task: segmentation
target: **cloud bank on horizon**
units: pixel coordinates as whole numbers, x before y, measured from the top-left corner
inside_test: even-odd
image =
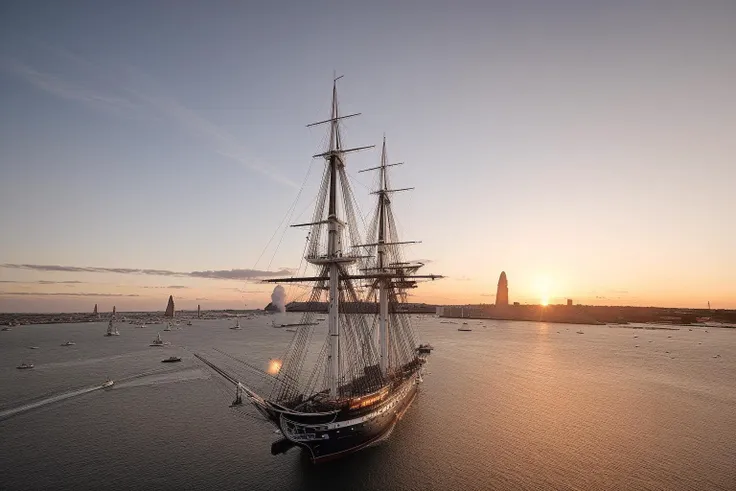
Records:
[[[276,271],[269,271],[250,269],[212,270],[181,272],[167,270],[126,268],[89,267],[73,266],[51,265],[17,264],[1,264],[0,268],[29,270],[45,272],[90,273],[106,273],[182,277],[247,281],[270,277],[285,276],[290,276],[294,272],[286,267]],[[175,286],[168,288],[187,288],[184,286]],[[62,284],[71,282],[58,282]]]

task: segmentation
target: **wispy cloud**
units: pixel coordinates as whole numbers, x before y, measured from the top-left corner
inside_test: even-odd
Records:
[[[127,67],[125,71],[127,80],[134,82],[122,89],[131,95],[156,113],[165,117],[176,124],[184,131],[206,143],[218,154],[244,166],[282,184],[296,188],[299,187],[296,183],[274,171],[267,163],[255,157],[234,137],[226,131],[168,95],[173,92],[170,88],[162,87],[150,76],[133,67]],[[146,91],[136,88],[144,85],[148,87]]]
[[[38,89],[64,99],[89,104],[107,109],[127,111],[136,110],[136,105],[130,101],[114,95],[93,90],[56,75],[37,70],[22,62],[3,56],[0,60],[0,70],[19,77]]]
[[[0,268],[32,270],[36,271],[53,272],[86,273],[104,273],[127,274],[181,277],[188,277],[212,279],[242,280],[256,280],[256,279],[291,275],[292,271],[284,268],[278,271],[268,271],[248,269],[212,270],[185,272],[179,272],[167,270],[127,268],[85,267],[75,266],[49,265],[20,264],[1,264]],[[187,288],[178,285],[174,285],[166,288]]]
[[[171,285],[169,286],[142,286],[142,288],[147,289],[189,289],[190,287],[182,285]]]
[[[81,284],[85,282],[73,280],[69,281],[51,281],[47,280],[29,281],[5,280],[0,280],[0,283],[15,284],[40,284],[44,285],[59,284]]]
[[[199,297],[194,300],[199,301],[210,300],[207,298],[203,297]]]
[[[295,182],[275,171],[270,164],[255,156],[232,135],[214,123],[170,96],[175,91],[170,87],[163,86],[151,76],[134,67],[115,65],[106,62],[104,66],[85,59],[81,56],[63,48],[39,45],[64,61],[68,71],[70,66],[77,70],[73,77],[54,74],[40,70],[21,61],[5,57],[0,58],[0,69],[22,79],[39,90],[64,99],[91,105],[102,109],[131,114],[147,114],[153,117],[163,118],[207,146],[214,152],[248,169],[259,173],[278,183],[292,187],[299,187]],[[105,89],[99,88],[99,84],[105,84]]]
[[[35,283],[40,284],[46,285],[57,284],[80,284],[84,282],[74,280],[64,281],[54,281],[44,280],[40,280]]]
[[[0,296],[5,296],[9,295],[16,296],[68,296],[91,297],[139,297],[139,294],[129,294],[107,293],[94,293],[60,292],[0,292]]]
[[[494,293],[481,293],[480,296],[485,297],[494,297],[497,295]]]

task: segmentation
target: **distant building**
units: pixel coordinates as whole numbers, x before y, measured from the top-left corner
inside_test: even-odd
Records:
[[[502,271],[499,278],[498,284],[495,304],[498,306],[508,306],[509,302],[508,297],[508,284],[507,280],[506,273]]]
[[[567,299],[567,306],[573,306],[573,300],[571,299]]]
[[[169,318],[173,318],[175,313],[175,306],[173,298],[174,297],[170,295],[164,316],[164,317]]]

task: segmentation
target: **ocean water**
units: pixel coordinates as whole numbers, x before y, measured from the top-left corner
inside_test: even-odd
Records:
[[[385,443],[334,462],[315,466],[296,448],[281,456],[270,456],[270,444],[279,436],[248,407],[229,408],[234,391],[192,355],[197,351],[216,357],[215,347],[262,367],[282,353],[292,333],[270,327],[268,317],[241,320],[244,330],[231,331],[232,320],[195,321],[193,326],[161,334],[171,345],[161,349],[147,346],[162,325],[139,329],[120,323],[121,336],[106,338],[104,323],[26,326],[0,333],[0,489],[40,489],[441,490],[569,490],[736,490],[736,330],[681,327],[675,331],[501,321],[469,321],[472,332],[457,332],[457,326],[431,317],[413,318],[423,341],[434,344],[419,396]],[[180,364],[161,364],[161,360],[174,354],[184,358]],[[22,360],[36,363],[34,370],[16,370]],[[117,381],[113,389],[97,389],[109,377]],[[75,340],[76,346],[60,347],[65,340]]]

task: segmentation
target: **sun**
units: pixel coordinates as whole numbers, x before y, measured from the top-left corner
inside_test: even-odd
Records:
[[[549,305],[549,298],[545,296],[541,300],[541,305],[546,307],[547,306]]]

